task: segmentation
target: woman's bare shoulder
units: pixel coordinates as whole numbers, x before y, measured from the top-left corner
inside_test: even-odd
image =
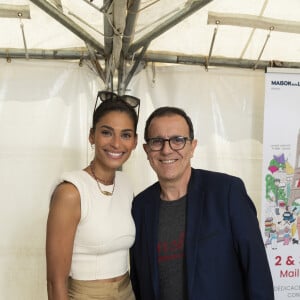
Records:
[[[70,182],[64,181],[59,184],[55,188],[51,197],[51,201],[50,205],[76,205],[80,204],[80,195],[78,190],[76,186]]]

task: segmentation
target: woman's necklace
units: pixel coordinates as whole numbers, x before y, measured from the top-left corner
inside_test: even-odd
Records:
[[[91,172],[93,176],[96,181],[98,188],[101,193],[106,196],[112,196],[112,195],[114,191],[115,185],[114,178],[113,181],[113,188],[111,192],[103,190],[102,189],[100,185],[100,182],[107,183],[107,181],[100,179],[96,176],[94,170],[93,166],[93,162],[91,162],[90,165]]]

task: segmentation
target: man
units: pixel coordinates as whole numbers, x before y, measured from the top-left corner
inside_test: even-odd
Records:
[[[173,107],[161,107],[154,111],[147,120],[144,135],[145,141],[144,148],[151,166],[157,175],[158,181],[135,197],[132,211],[136,226],[136,241],[131,250],[131,279],[137,300],[274,300],[272,279],[254,205],[248,196],[243,183],[239,178],[220,173],[191,168],[191,161],[197,142],[194,138],[193,123],[183,110]]]

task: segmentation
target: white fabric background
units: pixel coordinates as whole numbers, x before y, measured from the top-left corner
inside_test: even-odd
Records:
[[[142,116],[148,116],[154,108],[165,105],[173,105],[181,107],[190,115],[194,125],[195,133],[198,143],[192,162],[193,167],[202,168],[229,173],[241,177],[245,182],[250,195],[260,210],[262,149],[263,121],[264,93],[264,72],[259,71],[228,69],[212,69],[207,72],[199,67],[183,66],[158,67],[155,71],[150,67],[135,77],[132,86],[133,93],[142,99]],[[142,147],[144,122],[142,119],[139,124],[139,145],[132,157],[125,166],[131,175],[137,191],[156,179],[155,175],[150,168]]]
[[[0,168],[1,202],[0,218],[1,222],[0,233],[0,299],[14,300],[19,299],[37,300],[46,299],[46,279],[44,247],[45,241],[45,230],[50,191],[57,175],[66,169],[80,168],[87,162],[87,136],[89,128],[87,118],[94,103],[94,95],[100,87],[98,79],[85,67],[79,67],[78,63],[26,61],[14,61],[10,63],[0,61]]]
[[[0,64],[0,184],[1,191],[0,230],[0,299],[13,300],[37,300],[46,299],[45,230],[49,199],[54,181],[60,173],[66,170],[82,168],[88,163],[92,156],[88,141],[88,134],[96,92],[104,87],[96,75],[86,66],[80,67],[77,62],[18,61],[12,60],[11,64],[3,60]],[[155,175],[149,166],[142,148],[144,123],[146,118],[154,108],[164,105],[175,105],[184,108],[193,120],[198,145],[193,160],[193,166],[230,173],[241,177],[245,182],[250,195],[260,211],[264,86],[264,73],[260,71],[227,69],[211,69],[207,73],[203,68],[187,66],[170,66],[154,68],[147,67],[134,77],[129,89],[128,93],[141,98],[140,122],[138,127],[139,145],[123,169],[132,179],[136,193],[155,181]]]

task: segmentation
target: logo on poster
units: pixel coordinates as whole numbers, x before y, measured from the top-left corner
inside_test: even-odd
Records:
[[[271,85],[280,86],[300,86],[300,82],[299,81],[297,82],[288,81],[284,80],[271,80]]]

